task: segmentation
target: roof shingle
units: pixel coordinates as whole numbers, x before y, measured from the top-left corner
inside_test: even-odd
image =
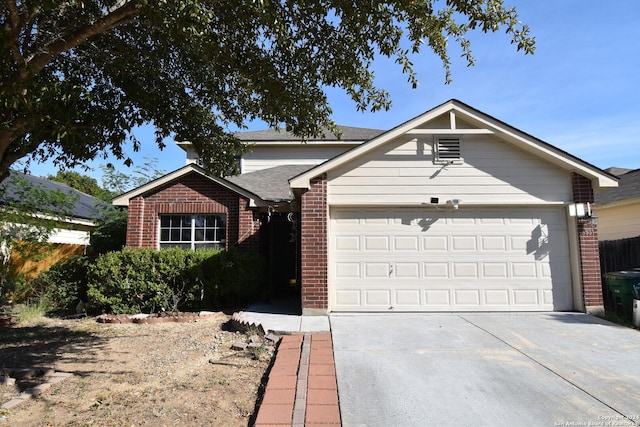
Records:
[[[608,189],[599,191],[594,194],[596,205],[602,205],[628,199],[640,198],[640,169],[636,169],[619,176],[618,187]]]
[[[293,199],[289,186],[289,179],[315,166],[313,165],[284,165],[266,169],[260,170],[239,175],[226,177],[226,180],[255,194],[265,201],[288,201]]]
[[[26,180],[28,184],[38,187],[46,191],[60,191],[74,198],[73,206],[70,213],[73,217],[81,219],[94,220],[99,217],[100,208],[109,206],[106,202],[70,187],[64,184],[43,178],[15,171],[11,171],[9,177],[0,184],[0,204],[4,204],[6,200],[10,200],[16,197],[17,186],[16,185],[16,180],[21,178]]]

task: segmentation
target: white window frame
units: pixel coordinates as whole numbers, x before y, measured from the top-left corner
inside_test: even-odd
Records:
[[[433,158],[434,164],[450,165],[451,164],[464,164],[464,159],[462,156],[462,135],[434,135],[433,148]],[[452,156],[451,150],[442,150],[441,147],[443,141],[450,143],[457,141],[458,149],[458,156]]]
[[[158,220],[158,248],[162,249],[176,247],[193,250],[201,248],[210,248],[225,249],[226,244],[227,222],[227,214],[219,213],[214,214],[160,214]],[[172,223],[167,227],[162,227],[162,220],[166,217],[180,217],[181,225],[183,217],[189,217],[190,225],[183,227],[182,225],[174,227]],[[202,227],[196,227],[196,221],[197,217],[209,217],[214,220],[212,226],[205,222],[206,226]],[[181,230],[180,235],[180,240],[171,240],[172,230]],[[189,240],[182,240],[182,230],[190,230],[190,235]],[[213,230],[214,236],[214,240],[206,240],[207,230]],[[197,240],[196,235],[199,230],[203,230],[203,236],[205,240]],[[163,230],[168,230],[169,236],[169,240],[163,240]],[[225,224],[221,227],[218,221],[222,218]]]

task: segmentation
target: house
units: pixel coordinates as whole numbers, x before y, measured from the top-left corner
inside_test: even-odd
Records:
[[[343,141],[332,136],[303,145],[289,135],[271,131],[239,133],[239,137],[251,144],[251,151],[240,160],[242,174],[221,179],[207,175],[190,156],[188,165],[114,199],[116,205],[129,207],[127,245],[133,247],[238,247],[259,249],[269,258],[272,292],[292,284],[298,285],[304,314],[322,314],[332,311],[578,311],[603,312],[596,223],[584,210],[593,203],[593,191],[618,185],[614,176],[457,100],[450,100],[388,131],[348,128]]]
[[[640,236],[640,196],[640,169],[635,170],[618,168],[610,168],[606,171],[619,176],[619,187],[606,189],[595,193],[595,199],[598,215],[598,234],[599,240],[615,240],[636,237]]]
[[[33,188],[47,192],[57,191],[69,196],[68,216],[57,221],[56,227],[52,230],[46,241],[54,245],[45,258],[34,261],[23,259],[18,254],[14,254],[11,259],[13,273],[22,273],[28,277],[35,277],[37,273],[48,268],[58,260],[71,255],[84,253],[90,242],[90,235],[95,226],[101,209],[108,207],[107,203],[61,183],[43,178],[11,170],[9,177],[0,184],[0,206],[21,196],[21,192],[28,188]],[[42,211],[51,211],[55,207],[49,206]]]

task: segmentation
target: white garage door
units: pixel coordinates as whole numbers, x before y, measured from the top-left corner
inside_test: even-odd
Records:
[[[412,209],[382,210],[343,209],[331,209],[330,234],[330,303],[332,311],[538,311],[569,310],[573,309],[566,217],[563,210],[556,208],[456,210]]]

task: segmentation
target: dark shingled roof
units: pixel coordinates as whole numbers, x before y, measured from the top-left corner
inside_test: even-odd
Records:
[[[640,169],[636,169],[624,174],[619,177],[618,187],[599,191],[594,194],[596,205],[600,205],[628,199],[640,198]]]
[[[255,194],[265,201],[288,201],[293,199],[289,186],[289,179],[302,173],[314,167],[316,165],[284,165],[271,168],[224,178],[225,179]]]
[[[606,169],[605,170],[605,171],[611,174],[618,176],[620,176],[627,173],[628,172],[632,171],[634,169],[615,167],[610,167]]]
[[[16,179],[24,178],[30,184],[47,191],[60,191],[71,196],[75,199],[73,208],[70,213],[76,218],[82,219],[93,220],[98,218],[100,208],[111,206],[103,201],[72,188],[64,184],[39,177],[15,171],[11,171],[9,177],[0,184],[0,204],[4,204],[6,200],[14,199],[16,190]]]
[[[328,130],[324,131],[326,137],[309,138],[308,141],[366,141],[375,137],[385,132],[384,130],[344,126],[337,126],[342,131],[342,135],[340,139]],[[239,132],[234,135],[241,140],[247,142],[287,141],[300,141],[301,138],[283,129],[278,130],[272,129],[267,130]]]

